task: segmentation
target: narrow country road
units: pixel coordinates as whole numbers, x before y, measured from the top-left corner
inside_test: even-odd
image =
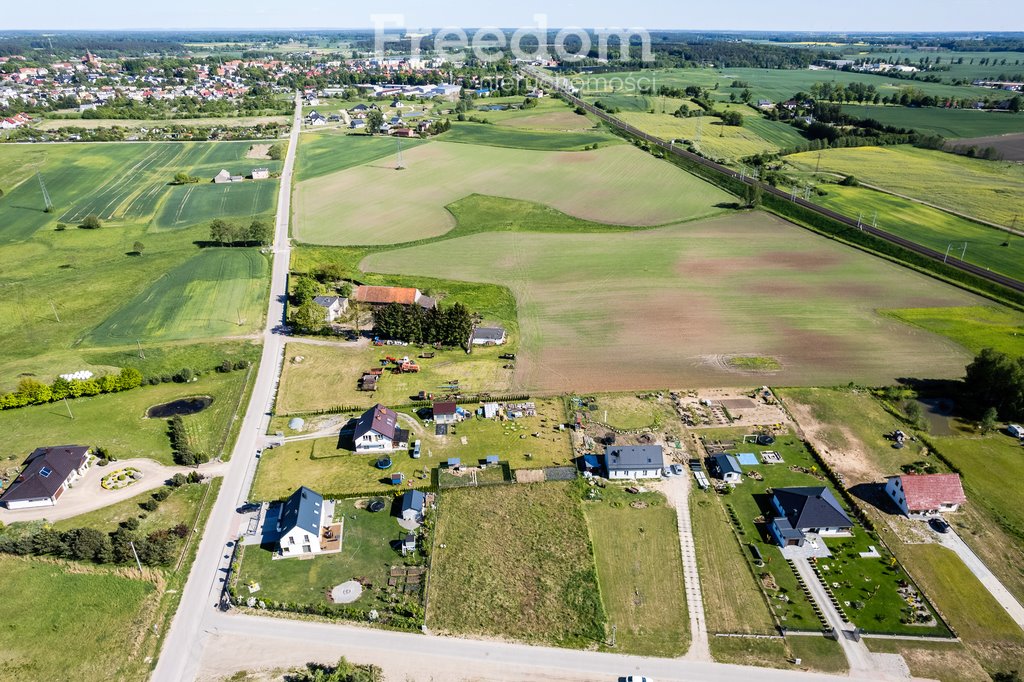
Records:
[[[272,409],[281,367],[286,337],[282,333],[285,311],[290,253],[289,228],[291,185],[299,133],[302,123],[301,93],[296,91],[295,109],[287,153],[281,174],[273,251],[273,262],[269,304],[263,336],[262,354],[252,393],[226,473],[182,595],[181,604],[172,622],[152,677],[155,682],[175,682],[195,679],[206,640],[202,621],[215,613],[231,552],[229,545],[236,530],[239,516],[236,511],[247,493],[256,462],[255,450],[262,445]]]

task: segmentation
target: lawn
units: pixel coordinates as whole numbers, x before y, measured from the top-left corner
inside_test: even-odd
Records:
[[[710,215],[720,211],[716,204],[732,201],[732,196],[630,145],[619,145],[586,152],[532,151],[436,141],[403,152],[405,167],[401,172],[386,164],[368,164],[297,183],[294,194],[297,239],[311,243],[342,245],[363,244],[382,245],[440,236],[455,227],[455,217],[444,207],[471,194],[495,195],[544,204],[574,217],[618,225],[644,226],[661,225]],[[347,216],[339,225],[338,215]]]
[[[968,109],[947,109],[939,107],[916,107],[861,105],[843,105],[843,112],[856,117],[874,119],[884,124],[901,128],[910,128],[948,138],[967,138],[1024,132],[1024,115],[1001,112],[991,112]]]
[[[596,405],[596,410],[590,409],[588,413],[590,419],[599,421],[620,430],[631,430],[645,428],[659,429],[668,421],[675,420],[676,416],[668,396],[662,401],[655,399],[643,399],[635,395],[607,394],[593,397],[589,405]]]
[[[1024,355],[1024,314],[1009,309],[984,306],[969,307],[883,310],[883,314],[932,332],[946,336],[955,341],[973,353],[977,353],[986,348],[992,348],[1016,356]]]
[[[807,152],[786,157],[789,162],[804,170],[815,169],[854,176],[860,181],[982,219],[1009,226],[1020,210],[1019,198],[1024,190],[1024,168],[1020,164],[972,159],[942,152],[904,146],[831,149],[820,152],[820,167],[818,163],[819,152]]]
[[[157,279],[146,289],[107,317],[87,338],[86,344],[98,346],[127,345],[138,340],[157,342],[249,334],[262,327],[269,269],[268,259],[254,248],[212,248],[202,250],[187,261]]]
[[[476,349],[469,356],[461,349],[441,351],[429,349],[436,357],[429,359],[416,358],[424,349],[415,347],[365,346],[361,348],[322,346],[293,342],[286,346],[286,359],[275,410],[278,415],[331,408],[339,406],[369,407],[377,403],[390,404],[406,404],[421,391],[445,393],[441,386],[457,378],[464,391],[507,394],[511,386],[512,370],[503,368],[508,361],[499,360],[498,356],[509,351],[509,346]],[[413,374],[385,374],[379,379],[377,392],[358,391],[358,382],[364,372],[373,367],[380,367],[380,360],[387,356],[401,357],[408,355],[420,365],[421,372]]]
[[[604,613],[585,520],[574,484],[549,483],[545,484],[509,485],[451,491],[441,498],[435,535],[426,624],[437,633],[501,637],[535,643],[580,647],[599,645],[606,641]]]
[[[99,680],[103,679],[142,680],[148,677],[148,663],[143,657],[141,630],[148,628],[157,597],[152,581],[127,578],[124,572],[43,560],[0,555],[0,571],[3,575],[5,594],[18,596],[0,601],[0,619],[5,624],[0,635],[0,650],[5,651],[0,666],[0,678],[30,682],[62,679]],[[74,655],[55,655],[69,646],[73,646]]]
[[[333,131],[326,131],[301,135],[296,157],[296,182],[302,181],[395,156],[397,151],[396,140],[388,137],[341,133]],[[418,138],[401,140],[402,150],[407,151],[425,141]],[[394,167],[394,158],[389,165]]]
[[[691,495],[691,517],[707,627],[710,633],[776,634],[776,629],[764,599],[749,566],[750,553],[737,543],[724,508],[713,495],[694,491]]]
[[[844,674],[849,670],[845,655],[837,642],[817,636],[792,636],[785,639],[757,639],[710,637],[710,647],[713,658],[719,662],[762,667],[801,670],[811,670],[829,673]],[[796,658],[801,658],[801,664],[797,666],[790,662]]]
[[[114,532],[122,522],[132,518],[139,519],[138,533],[143,536],[151,532],[172,527],[180,523],[191,525],[200,510],[200,504],[209,489],[209,485],[194,483],[170,489],[170,495],[160,503],[156,511],[146,512],[138,505],[152,498],[154,490],[147,491],[122,502],[56,522],[52,525],[60,531],[83,527],[94,528],[106,533]],[[105,468],[99,468],[99,474],[104,475],[120,468],[117,463],[112,463]]]
[[[955,554],[949,550],[932,544],[907,544],[902,547],[901,556],[914,568],[915,576],[964,642],[986,663],[985,667],[995,670],[1011,669],[1019,662],[1024,651],[1024,634],[991,595]]]
[[[747,386],[760,378],[720,366],[721,354],[777,358],[783,367],[773,380],[780,385],[825,385],[849,382],[886,383],[899,376],[959,377],[970,356],[950,341],[878,315],[879,300],[889,307],[927,307],[980,304],[980,299],[890,263],[850,249],[762,213],[751,212],[661,229],[600,234],[485,233],[370,254],[360,263],[363,271],[508,286],[516,300],[519,323],[519,349],[513,386],[531,391],[624,391],[686,385]]]
[[[675,510],[666,505],[664,497],[656,493],[642,496],[647,508],[637,509],[628,505],[638,498],[627,495],[620,487],[610,486],[603,491],[603,500],[585,502],[583,507],[594,552],[601,595],[609,624],[616,626],[615,651],[637,655],[671,657],[681,656],[689,646],[689,619],[683,584],[683,575]]]
[[[224,374],[209,372],[191,384],[168,383],[143,387],[120,393],[81,398],[69,402],[73,420],[63,403],[39,405],[0,412],[0,427],[6,435],[1,453],[9,459],[0,459],[0,465],[20,464],[29,453],[39,446],[75,443],[101,446],[107,449],[109,455],[122,459],[137,457],[149,458],[168,464],[173,463],[166,419],[146,419],[145,414],[149,407],[184,397],[200,395],[211,395],[215,400],[209,408],[197,414],[183,417],[196,446],[213,457],[223,452],[227,457],[230,451],[225,445],[248,371],[237,371]]]
[[[453,123],[452,129],[438,139],[450,143],[462,143],[486,146],[538,151],[579,151],[596,144],[600,147],[622,144],[622,139],[608,132],[596,129],[571,132],[544,130],[533,130],[524,128],[473,123]]]
[[[354,499],[337,500],[335,519],[343,519],[342,552],[335,554],[325,555],[306,560],[300,559],[273,560],[271,550],[253,544],[245,547],[235,592],[245,597],[251,596],[247,585],[257,582],[261,589],[252,595],[261,600],[302,604],[325,605],[327,615],[338,608],[327,599],[327,593],[335,586],[353,579],[365,579],[372,583],[357,600],[344,607],[361,614],[377,609],[386,624],[390,613],[421,608],[422,598],[419,592],[406,594],[396,604],[390,595],[395,591],[387,586],[390,567],[421,563],[413,557],[406,559],[391,546],[406,534],[388,510],[372,514]]]
[[[722,124],[719,118],[708,116],[689,118],[677,118],[670,114],[622,112],[615,117],[651,135],[665,140],[676,139],[685,140],[699,149],[702,154],[718,159],[733,160],[757,154],[775,152],[779,150],[778,146],[760,136],[756,131],[745,126],[727,126]]]

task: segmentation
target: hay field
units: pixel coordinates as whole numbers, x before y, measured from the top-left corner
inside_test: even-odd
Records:
[[[406,169],[395,171],[394,158],[297,183],[293,194],[297,238],[303,242],[334,245],[357,244],[387,244],[440,236],[454,227],[456,222],[445,206],[474,192],[543,203],[576,217],[607,223],[644,226],[664,224],[710,215],[718,211],[714,204],[732,201],[732,196],[631,146],[619,145],[586,152],[543,152],[431,141],[404,153]]]
[[[753,212],[655,230],[612,234],[487,233],[369,255],[362,263],[363,270],[504,284],[516,295],[520,326],[520,351],[514,383],[525,390],[629,390],[683,386],[744,386],[761,379],[718,361],[722,354],[773,357],[783,366],[773,380],[779,385],[828,385],[847,382],[884,383],[900,376],[959,377],[970,356],[951,341],[877,314],[876,308],[979,305],[977,297],[820,237],[769,215]]]
[[[860,181],[989,221],[1009,226],[1020,211],[1020,199],[1024,194],[1024,167],[1019,164],[972,159],[941,152],[905,146],[830,149],[820,152],[820,170],[854,176]],[[814,170],[818,165],[819,152],[807,152],[786,157],[789,162],[804,170]]]
[[[105,319],[88,337],[89,344],[103,346],[130,344],[138,338],[152,342],[247,334],[256,330],[262,324],[266,281],[269,265],[267,259],[254,248],[214,248],[204,250],[158,279],[149,287]]]
[[[755,132],[743,126],[722,126],[720,118],[709,116],[690,118],[677,118],[670,114],[625,112],[620,112],[617,117],[649,134],[666,140],[679,139],[691,141],[706,155],[721,159],[736,159],[765,152],[775,152],[779,147],[763,138]]]
[[[504,127],[548,131],[583,131],[593,129],[595,124],[586,116],[579,115],[568,109],[561,109],[553,111],[533,114],[497,121],[497,125]]]

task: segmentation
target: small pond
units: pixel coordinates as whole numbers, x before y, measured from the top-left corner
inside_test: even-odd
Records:
[[[194,414],[205,410],[213,401],[212,396],[196,396],[180,399],[166,403],[153,406],[147,410],[146,416],[150,418],[168,418],[178,415],[184,416]]]

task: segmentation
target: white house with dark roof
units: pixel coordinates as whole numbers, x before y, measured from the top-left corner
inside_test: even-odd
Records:
[[[495,327],[477,327],[472,331],[471,341],[472,345],[501,345],[505,343],[507,339],[507,334],[505,329],[496,325]]]
[[[65,445],[37,448],[24,462],[25,467],[15,480],[10,483],[0,496],[0,504],[11,510],[22,509],[55,505],[63,493],[87,471],[90,460],[90,448],[86,446]]]
[[[378,404],[365,413],[357,420],[353,436],[355,452],[387,452],[408,447],[409,432],[398,427],[398,416],[395,411]]]
[[[607,446],[605,450],[605,466],[609,479],[633,479],[661,477],[664,461],[662,446],[658,445],[645,445],[641,446]]]
[[[313,302],[325,310],[325,320],[329,323],[333,322],[348,309],[348,298],[337,296],[315,296]]]
[[[322,529],[330,524],[332,518],[325,518],[327,507],[322,495],[304,486],[294,492],[283,504],[277,523],[278,542],[281,555],[285,557],[316,555],[324,551],[321,542]]]
[[[905,475],[888,477],[885,491],[905,516],[920,515],[930,516],[945,512],[956,512],[960,505],[967,501],[958,473],[944,474]]]
[[[806,534],[816,534],[822,536],[834,536],[849,535],[854,525],[829,488],[822,486],[806,487],[775,488],[770,500],[774,516],[768,526],[769,533],[781,547],[803,546]]]

